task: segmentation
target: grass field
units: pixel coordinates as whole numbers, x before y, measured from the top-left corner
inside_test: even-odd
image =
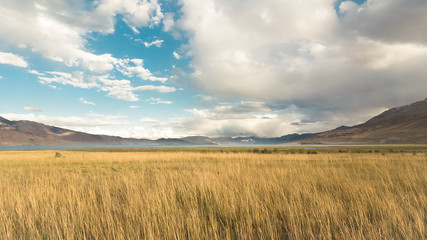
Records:
[[[427,156],[425,152],[411,152],[362,150],[358,153],[346,151],[290,151],[281,149],[233,150],[216,149],[211,151],[196,149],[185,151],[175,149],[162,151],[116,152],[112,150],[104,151],[10,151],[0,152],[0,239],[427,239]]]

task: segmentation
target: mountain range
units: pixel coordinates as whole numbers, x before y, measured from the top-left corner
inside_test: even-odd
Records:
[[[33,146],[38,145],[42,146],[57,145],[147,145],[229,145],[252,144],[279,144],[302,140],[315,136],[315,134],[291,134],[276,138],[242,137],[228,137],[212,138],[201,136],[193,136],[182,138],[163,138],[155,140],[117,137],[116,136],[98,135],[90,134],[66,129],[47,125],[31,121],[13,121],[0,117],[0,146]]]
[[[366,122],[352,127],[346,127],[320,133],[314,137],[300,142],[304,144],[390,144],[427,144],[427,97],[426,99],[407,105],[390,109],[372,118]]]
[[[203,136],[193,136],[182,138],[163,138],[155,140],[115,137],[116,136],[98,135],[90,134],[47,125],[31,121],[13,121],[0,117],[0,146],[65,145],[258,145],[282,144],[289,143],[314,144],[392,144],[427,143],[427,99],[404,106],[390,109],[371,119],[364,123],[350,127],[342,126],[332,130],[319,133],[291,134],[275,138],[262,138],[254,136],[250,137],[227,137],[211,138]]]

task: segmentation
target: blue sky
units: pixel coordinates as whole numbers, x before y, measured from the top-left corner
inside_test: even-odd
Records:
[[[0,0],[0,116],[13,120],[31,120],[84,132],[142,138],[181,137],[190,135],[278,137],[285,134],[324,131],[344,124],[352,125],[362,122],[390,107],[401,105],[425,98],[426,78],[427,42],[425,32],[427,3],[423,1],[385,0],[352,1],[310,0],[306,1],[240,0],[163,0],[101,0],[97,1],[79,0],[26,0],[12,1]]]

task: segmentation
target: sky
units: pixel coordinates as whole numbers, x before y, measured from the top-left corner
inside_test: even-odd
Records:
[[[363,122],[389,108],[407,104],[426,98],[427,80],[427,0],[360,0],[356,1],[314,0],[111,0],[0,0],[0,116],[12,120],[29,120],[89,133],[152,139],[201,135],[213,137],[226,136],[245,136],[276,137],[293,133],[319,132],[345,125],[351,126]]]

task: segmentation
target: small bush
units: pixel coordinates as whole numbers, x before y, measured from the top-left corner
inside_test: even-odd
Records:
[[[267,149],[263,149],[262,151],[261,149],[261,153],[266,154],[271,153],[271,151]]]

